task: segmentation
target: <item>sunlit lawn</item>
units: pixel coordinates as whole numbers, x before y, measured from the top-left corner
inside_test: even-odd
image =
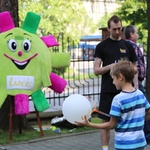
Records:
[[[64,77],[62,78],[66,79],[75,80],[82,79],[80,80],[85,79],[96,78],[99,77],[93,74],[95,73],[90,73],[86,72],[88,73],[82,72],[77,71],[79,70],[75,70],[71,68],[67,68],[67,69],[64,74]],[[61,74],[60,76],[62,76]]]
[[[51,130],[51,126],[49,122],[46,122],[41,124],[44,124],[42,125],[43,129],[47,129],[45,130],[44,131],[44,137],[55,136],[60,136],[64,134],[69,134],[82,132],[90,130],[94,130],[94,129],[87,127],[77,127],[73,129],[75,130],[71,131],[72,129],[68,128],[70,129],[65,128],[61,129],[60,127],[61,133],[56,133]],[[12,143],[19,142],[27,141],[32,140],[39,138],[40,138],[40,132],[36,130],[32,130],[28,131],[26,130],[24,131],[23,129],[22,134],[19,134],[19,131],[13,131],[13,137],[12,135],[13,140]],[[7,144],[11,143],[9,141],[9,132],[4,131],[0,130],[0,144]],[[95,118],[95,117],[91,119],[91,122],[97,123],[101,123],[101,120],[99,118]],[[38,128],[38,125],[35,124],[31,126],[33,126],[33,128]]]

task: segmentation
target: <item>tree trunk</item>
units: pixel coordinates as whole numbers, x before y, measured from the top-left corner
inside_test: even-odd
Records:
[[[148,23],[148,34],[147,49],[147,65],[146,80],[146,94],[149,101],[150,103],[150,68],[149,70],[150,66],[150,58],[149,60],[150,56],[150,0],[147,0],[147,9]]]
[[[7,11],[9,11],[11,15],[15,25],[17,28],[19,25],[18,8],[18,0],[0,0],[0,12]],[[14,96],[8,96],[5,101],[1,108],[0,109],[0,129],[4,130],[8,130],[9,128],[9,124],[10,108],[10,101],[13,101]],[[24,116],[22,117],[21,118],[22,128],[27,129],[31,129],[31,128],[25,116]],[[18,119],[19,117],[14,115],[13,118],[13,129],[18,129],[19,127],[18,125],[19,123]]]
[[[18,27],[19,25],[18,9],[18,0],[0,0],[0,12],[7,11],[9,11],[14,21],[15,26]]]
[[[13,119],[12,120],[13,130],[15,130],[19,129],[19,119],[21,119],[22,128],[25,129],[31,129],[31,128],[25,116],[20,116],[22,117],[14,115],[14,112],[12,115],[10,112],[10,102],[13,102],[14,101],[14,97],[12,96],[8,96],[5,101],[0,110],[0,129],[4,130],[8,130],[9,128],[9,119],[11,114]]]

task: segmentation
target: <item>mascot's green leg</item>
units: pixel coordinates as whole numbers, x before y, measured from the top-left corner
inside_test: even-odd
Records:
[[[41,89],[37,91],[32,94],[31,96],[36,110],[40,112],[44,111],[50,107],[50,105],[45,97],[45,96]]]

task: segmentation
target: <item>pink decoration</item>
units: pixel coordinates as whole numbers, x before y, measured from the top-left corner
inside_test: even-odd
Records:
[[[42,37],[41,38],[43,41],[47,46],[48,47],[59,46],[59,44],[56,40],[54,36],[51,35]]]
[[[18,56],[22,56],[22,51],[19,51],[18,54]]]
[[[60,77],[54,73],[51,73],[50,76],[50,78],[52,85],[48,87],[50,88],[56,92],[58,93],[62,93],[64,90],[67,84],[67,81],[64,79]]]
[[[8,11],[6,11],[1,13],[0,14],[0,32],[4,32],[12,29],[16,27],[15,26],[10,14]]]
[[[24,94],[19,94],[15,95],[14,99],[14,103],[15,107],[14,105],[15,110],[15,114],[18,115],[25,115],[29,114],[29,104],[28,95]]]

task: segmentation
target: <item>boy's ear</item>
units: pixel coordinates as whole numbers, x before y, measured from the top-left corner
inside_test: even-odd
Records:
[[[124,76],[120,73],[118,75],[118,79],[121,80],[122,80]]]

